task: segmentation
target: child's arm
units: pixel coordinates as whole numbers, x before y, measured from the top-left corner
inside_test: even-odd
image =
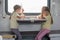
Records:
[[[18,13],[17,18],[25,18],[25,15],[23,14],[19,15]]]
[[[42,19],[42,14],[41,14],[37,16],[37,19]]]
[[[46,16],[45,16],[41,14],[36,17],[39,19],[45,19]]]
[[[24,13],[23,15],[24,9],[21,9],[21,13],[17,15],[19,16],[16,17],[21,18],[25,18],[25,17]]]

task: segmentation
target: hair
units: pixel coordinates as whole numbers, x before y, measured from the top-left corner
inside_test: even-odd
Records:
[[[49,12],[49,13],[51,17],[51,24],[53,24],[53,20],[52,16],[50,12],[50,9],[48,7],[44,6],[43,8],[45,8],[44,11]],[[42,16],[43,16],[43,15],[42,14]]]
[[[15,12],[17,9],[21,9],[21,6],[17,5],[16,5],[13,7],[14,9]]]

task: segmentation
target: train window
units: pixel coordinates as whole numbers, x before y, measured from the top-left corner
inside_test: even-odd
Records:
[[[7,9],[8,7],[8,12],[11,13],[13,12],[13,6],[17,4],[22,6],[23,10],[24,8],[24,13],[40,13],[43,6],[48,6],[47,3],[48,5],[48,0],[8,0],[7,3],[8,1],[7,7],[8,5]]]

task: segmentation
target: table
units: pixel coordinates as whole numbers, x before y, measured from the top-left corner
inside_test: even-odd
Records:
[[[17,22],[21,24],[39,24],[46,21],[46,19],[18,19]]]
[[[41,28],[41,23],[45,22],[47,20],[45,19],[41,19],[31,18],[33,19],[29,18],[24,18],[26,19],[17,19],[17,21],[19,25],[19,30],[22,31],[39,31]]]

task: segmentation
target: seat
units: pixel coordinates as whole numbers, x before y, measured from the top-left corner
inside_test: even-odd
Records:
[[[42,39],[43,40],[50,40],[49,33],[45,35]]]

